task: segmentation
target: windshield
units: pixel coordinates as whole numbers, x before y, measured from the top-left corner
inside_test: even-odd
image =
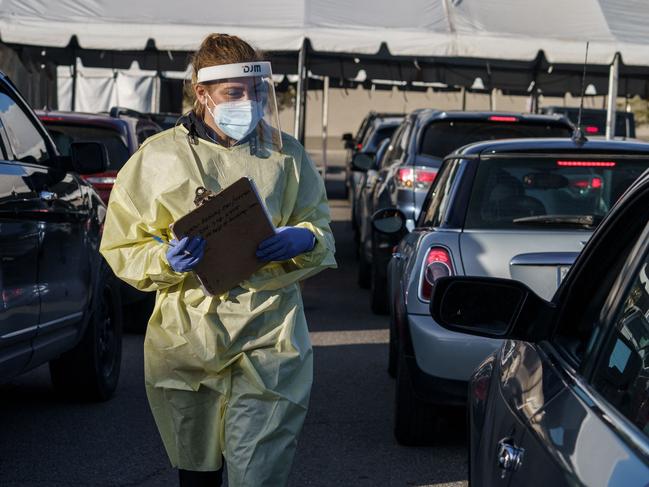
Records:
[[[501,139],[551,137],[571,137],[572,129],[566,125],[548,124],[531,124],[523,122],[511,122],[463,121],[442,121],[432,123],[425,128],[420,147],[420,153],[438,158],[442,158],[463,146],[474,142]]]
[[[114,129],[107,127],[87,126],[56,123],[46,123],[46,127],[53,139],[60,153],[65,156],[69,155],[71,142],[78,142],[93,141],[103,143],[107,149],[109,164],[108,169],[118,171],[126,162],[130,156],[128,148],[125,141],[119,132]]]
[[[599,154],[590,158],[581,154],[579,159],[535,158],[506,159],[492,158],[481,160],[474,181],[465,223],[466,229],[507,229],[594,228],[602,219],[633,181],[639,177],[649,165],[649,156],[645,159],[624,159],[612,157],[604,160]]]

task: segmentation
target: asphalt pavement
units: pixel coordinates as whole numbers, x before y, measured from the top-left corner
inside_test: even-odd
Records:
[[[315,376],[309,412],[300,440],[290,482],[290,486],[466,486],[466,451],[465,432],[461,423],[449,425],[447,434],[432,447],[410,448],[399,446],[392,435],[394,381],[387,375],[387,318],[373,315],[369,309],[368,292],[356,286],[356,269],[349,218],[349,204],[344,200],[332,200],[333,229],[336,237],[339,269],[326,271],[306,282],[303,291],[315,356]],[[120,383],[115,397],[104,404],[70,403],[56,395],[50,384],[47,366],[41,367],[0,386],[0,487],[119,486],[176,486],[176,473],[169,465],[146,401],[143,374],[142,336],[126,334]]]

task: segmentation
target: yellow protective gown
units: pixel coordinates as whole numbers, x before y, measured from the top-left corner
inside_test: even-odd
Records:
[[[184,127],[178,126],[148,139],[119,172],[110,199],[100,251],[118,277],[142,291],[157,291],[156,305],[148,324],[144,345],[146,389],[151,408],[172,465],[186,470],[213,471],[222,467],[222,454],[227,461],[229,486],[285,486],[307,408],[312,381],[312,353],[298,281],[335,265],[333,236],[329,227],[330,217],[323,181],[301,144],[283,133],[283,150],[263,159],[252,155],[247,143],[229,149],[202,139],[191,145]],[[170,238],[169,225],[194,208],[193,201],[197,185],[217,192],[246,175],[254,180],[275,226],[298,226],[310,229],[317,238],[314,249],[289,261],[269,263],[224,296],[206,297],[193,273],[176,273],[166,262],[167,246],[155,242],[150,235]]]

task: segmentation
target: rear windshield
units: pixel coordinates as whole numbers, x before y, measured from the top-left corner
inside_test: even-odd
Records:
[[[572,129],[566,125],[548,124],[532,124],[521,122],[508,123],[508,122],[443,121],[433,123],[425,128],[420,147],[420,153],[438,158],[442,158],[463,146],[475,142],[499,139],[553,137],[571,137]]]
[[[554,158],[486,159],[480,161],[474,182],[465,223],[466,229],[534,229],[563,228],[573,230],[577,228],[592,229],[599,223],[623,193],[649,166],[649,156],[645,159],[624,159],[593,157],[589,159],[581,154],[579,160],[567,160]]]
[[[56,123],[46,123],[46,127],[53,139],[60,153],[66,156],[70,154],[70,146],[72,142],[94,141],[103,143],[106,147],[108,152],[109,166],[109,170],[119,171],[129,158],[129,152],[127,144],[121,134],[117,131],[108,127],[86,126]]]

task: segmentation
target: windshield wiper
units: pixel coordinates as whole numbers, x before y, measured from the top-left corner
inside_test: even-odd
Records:
[[[592,227],[597,226],[602,221],[604,217],[600,215],[538,215],[536,216],[525,217],[514,219],[512,223],[519,224],[526,224],[551,225],[553,224]]]

